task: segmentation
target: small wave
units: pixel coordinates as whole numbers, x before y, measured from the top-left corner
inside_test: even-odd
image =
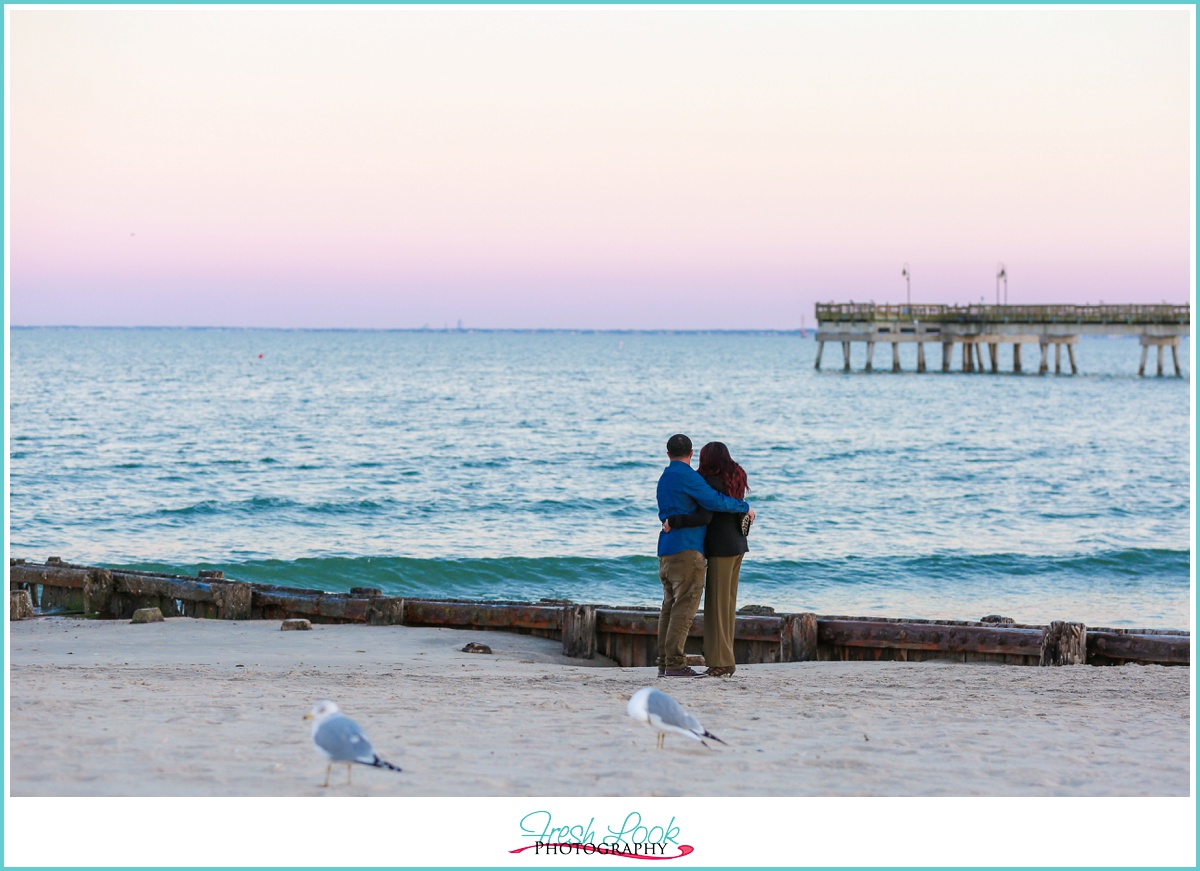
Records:
[[[645,460],[631,460],[611,461],[597,464],[596,468],[603,470],[640,469],[649,468],[658,468],[659,464],[656,462],[649,462]]]
[[[645,517],[647,513],[646,507],[625,498],[613,497],[596,499],[558,499],[546,498],[522,506],[524,510],[534,513],[541,513],[547,510],[558,511],[611,512],[621,515],[630,510],[633,515]],[[499,505],[495,506],[509,512],[513,510],[512,506]]]
[[[379,511],[395,504],[393,500],[383,500],[379,501],[368,499],[362,499],[345,502],[326,502],[304,505],[303,509],[308,512],[339,515],[346,514],[371,513]]]
[[[204,516],[234,513],[251,513],[295,507],[296,503],[289,500],[269,497],[254,497],[250,499],[233,502],[225,502],[217,500],[206,500],[183,507],[161,509],[153,513],[153,516],[169,516],[173,517]]]

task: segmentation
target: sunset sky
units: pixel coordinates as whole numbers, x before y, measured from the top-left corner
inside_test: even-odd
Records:
[[[348,7],[7,8],[9,306],[12,324],[342,327],[615,328],[738,329],[812,327],[815,301],[904,301],[907,263],[915,302],[994,302],[997,265],[1006,264],[1010,303],[1187,302],[1191,294],[1194,94],[1193,8],[899,7],[380,6]]]

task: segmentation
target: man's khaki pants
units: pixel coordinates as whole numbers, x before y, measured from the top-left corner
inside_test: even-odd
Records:
[[[702,553],[696,550],[686,550],[679,553],[660,557],[660,578],[664,594],[658,629],[658,667],[669,669],[679,669],[686,666],[685,643],[694,617],[698,609],[705,582],[705,559]]]

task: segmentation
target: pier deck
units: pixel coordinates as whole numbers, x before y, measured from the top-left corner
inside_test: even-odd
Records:
[[[1021,345],[1037,345],[1040,351],[1039,375],[1049,371],[1049,348],[1054,347],[1055,374],[1062,373],[1062,349],[1066,347],[1072,375],[1078,372],[1075,350],[1080,335],[1138,335],[1142,349],[1139,375],[1144,375],[1149,347],[1158,348],[1157,375],[1163,376],[1165,348],[1171,349],[1176,377],[1182,375],[1178,352],[1181,337],[1190,336],[1190,305],[976,305],[958,306],[921,304],[827,303],[816,305],[818,351],[814,368],[820,369],[825,342],[842,344],[845,372],[850,370],[850,344],[863,341],[867,349],[865,371],[872,371],[874,346],[882,342],[892,344],[892,371],[900,371],[898,348],[900,343],[918,343],[917,372],[926,372],[924,343],[942,344],[942,372],[950,372],[955,343],[961,346],[962,372],[987,372],[983,349],[987,348],[991,373],[1000,372],[999,345],[1012,345],[1012,372],[1022,373]]]

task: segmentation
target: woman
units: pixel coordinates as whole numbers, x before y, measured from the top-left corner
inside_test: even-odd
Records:
[[[727,677],[736,672],[733,646],[738,582],[743,555],[749,550],[746,535],[753,516],[700,509],[690,514],[671,516],[664,521],[664,529],[706,525],[705,550],[707,565],[704,601],[703,649],[708,676]],[[741,500],[749,490],[745,471],[731,456],[725,444],[720,442],[710,442],[701,449],[698,471],[715,490]]]

